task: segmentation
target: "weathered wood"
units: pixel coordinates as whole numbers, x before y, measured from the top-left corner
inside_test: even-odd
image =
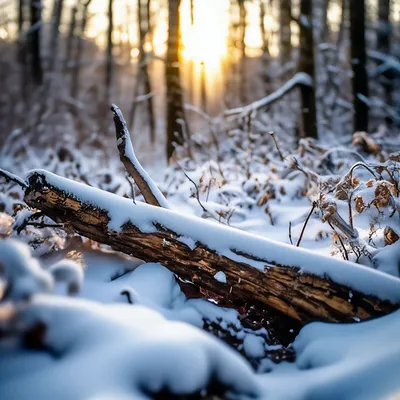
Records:
[[[271,260],[259,259],[240,250],[230,249],[235,255],[240,256],[243,263],[217,253],[198,241],[193,249],[178,239],[180,235],[157,223],[157,213],[167,213],[162,209],[154,206],[154,226],[156,231],[152,233],[143,232],[131,217],[118,232],[108,228],[110,217],[106,210],[92,204],[86,204],[71,193],[67,193],[47,180],[46,174],[39,171],[30,174],[24,200],[32,207],[37,208],[57,222],[64,222],[76,232],[93,240],[110,245],[114,249],[139,258],[145,261],[159,262],[182,279],[190,281],[199,286],[204,297],[215,299],[225,306],[246,310],[251,305],[260,310],[274,309],[303,324],[315,320],[338,322],[350,322],[356,320],[363,320],[383,315],[395,310],[398,306],[369,295],[364,294],[329,279],[306,273],[299,273],[298,268],[288,265],[281,265]],[[217,281],[213,276],[220,271],[225,272],[228,284]],[[117,196],[107,193],[108,201],[117,203],[121,199]],[[254,267],[261,263],[265,265],[264,270]],[[232,234],[242,234],[237,230],[232,228]],[[184,217],[175,212],[177,218]],[[199,226],[205,222],[199,219]]]

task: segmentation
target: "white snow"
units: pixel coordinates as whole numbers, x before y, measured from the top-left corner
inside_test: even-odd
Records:
[[[226,284],[227,282],[226,274],[224,272],[221,271],[217,272],[214,276],[214,277],[218,282]]]
[[[26,398],[26,394],[40,399],[88,399],[107,395],[113,398],[119,395],[129,398],[148,398],[154,393],[165,390],[182,395],[199,392],[212,383],[219,384],[237,395],[253,397],[259,393],[259,384],[249,365],[240,355],[215,338],[202,331],[183,323],[167,321],[158,313],[142,306],[118,305],[103,305],[86,300],[46,296],[39,296],[25,308],[21,317],[26,328],[40,322],[45,323],[47,328],[44,340],[45,352],[30,352],[7,349],[0,355],[0,384],[3,398],[11,399]]]
[[[400,394],[400,342],[398,336],[400,325],[400,310],[390,315],[370,321],[356,324],[343,324],[337,325],[331,324],[313,323],[303,328],[293,344],[297,354],[296,363],[291,365],[286,363],[273,367],[272,373],[260,377],[264,390],[264,398],[277,400],[335,399],[364,400],[389,399],[390,395]]]

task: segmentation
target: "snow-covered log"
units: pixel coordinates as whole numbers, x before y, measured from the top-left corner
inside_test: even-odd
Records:
[[[301,323],[315,320],[332,321],[345,321],[362,320],[386,314],[398,308],[400,303],[400,280],[369,268],[316,254],[302,249],[265,239],[224,225],[138,202],[134,204],[131,200],[63,178],[42,170],[33,170],[26,178],[25,202],[32,207],[39,209],[55,221],[64,223],[80,234],[146,261],[158,262],[167,267],[182,279],[190,281],[199,286],[204,297],[214,299],[227,306],[242,310],[249,309],[251,305],[259,310],[274,309]]]

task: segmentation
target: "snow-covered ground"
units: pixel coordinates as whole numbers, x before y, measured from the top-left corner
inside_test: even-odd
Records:
[[[135,399],[155,396],[223,394],[230,398],[263,398],[272,400],[341,399],[390,399],[400,391],[400,312],[371,321],[348,325],[312,323],[302,329],[288,350],[296,353],[295,361],[275,364],[272,355],[283,347],[272,343],[268,326],[255,330],[243,325],[238,312],[201,299],[187,299],[171,272],[159,264],[147,263],[123,256],[82,238],[72,237],[59,228],[40,227],[41,218],[26,224],[32,214],[23,203],[20,188],[5,186],[0,195],[0,236],[19,239],[28,244],[40,263],[8,238],[0,242],[0,261],[4,292],[0,304],[0,394],[4,399]],[[338,281],[394,301],[399,299],[400,230],[399,211],[399,159],[382,150],[381,156],[358,152],[353,148],[328,149],[316,143],[303,141],[297,151],[291,153],[283,147],[282,160],[269,136],[250,136],[234,131],[216,154],[195,156],[195,160],[184,159],[165,169],[165,177],[158,182],[172,210],[159,211],[165,225],[187,233],[180,239],[190,246],[194,238],[200,239],[212,248],[228,251],[231,244],[251,247],[251,252],[265,257],[276,249],[278,259],[292,261],[293,255],[299,255],[295,263],[317,274],[328,273]],[[58,149],[27,155],[17,150],[11,140],[3,149],[0,166],[24,176],[30,168],[43,167],[60,175],[121,195],[130,196],[131,189],[117,160],[107,158],[100,150],[91,157],[82,150],[63,161]],[[141,221],[145,230],[149,207],[138,203],[143,199],[136,194],[137,207],[129,199],[114,200],[114,195],[97,196],[94,200],[106,207],[116,205],[113,229],[117,229],[132,216]],[[314,252],[322,267],[308,265],[306,251],[295,252],[290,243]],[[330,215],[335,212],[344,220],[347,233],[328,223]],[[349,260],[380,271],[364,273],[365,268],[337,260],[331,262],[326,256]],[[71,190],[82,198],[91,195],[83,186],[74,184]],[[193,229],[194,216],[207,219],[202,231]],[[184,215],[185,226],[177,226],[175,211]],[[232,234],[227,225],[246,231],[247,235]],[[227,277],[219,272],[214,278],[223,283]],[[45,174],[63,186],[65,180]],[[226,338],[236,351],[215,336]],[[258,236],[282,242],[276,245]],[[238,243],[239,238],[248,238],[248,243]],[[65,256],[78,262],[62,261]],[[97,166],[104,157],[103,170]],[[366,166],[351,167],[359,161]],[[83,277],[79,261],[85,266]],[[204,332],[205,326],[216,335]]]

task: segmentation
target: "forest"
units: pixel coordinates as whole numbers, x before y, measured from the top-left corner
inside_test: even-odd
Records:
[[[0,0],[0,397],[5,400],[42,399],[78,400],[135,399],[400,400],[400,0]]]

